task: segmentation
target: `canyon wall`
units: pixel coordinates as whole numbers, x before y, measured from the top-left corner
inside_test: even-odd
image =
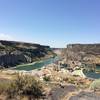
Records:
[[[38,44],[27,43],[21,42],[9,41],[5,41],[1,40],[0,43],[0,68],[4,67],[8,67],[6,68],[10,67],[15,66],[19,64],[26,63],[30,63],[38,60],[44,58],[53,56],[54,54],[49,46],[46,46]]]
[[[68,46],[67,44],[67,48],[64,50],[64,54],[66,55],[64,55],[67,60],[82,61],[87,61],[85,62],[90,61],[91,63],[100,64],[100,44],[69,44]]]

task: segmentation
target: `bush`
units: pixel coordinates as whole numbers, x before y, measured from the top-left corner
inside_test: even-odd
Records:
[[[69,80],[68,77],[64,77],[63,80],[64,81],[68,82],[67,81]]]
[[[50,81],[50,79],[51,81],[50,76],[44,76],[43,79],[45,81]]]
[[[34,98],[39,98],[43,96],[43,93],[42,95],[43,91],[42,84],[34,78],[32,76],[24,75],[17,75],[17,78],[12,82],[11,83],[7,91],[8,94],[10,98],[17,96],[26,96]]]
[[[98,80],[93,81],[90,86],[90,89],[93,90],[100,90],[100,79],[96,79]]]
[[[73,77],[69,77],[68,79],[68,83],[75,84],[76,83],[76,79]]]
[[[0,94],[1,94],[5,93],[8,89],[10,84],[10,82],[4,80],[0,80]]]

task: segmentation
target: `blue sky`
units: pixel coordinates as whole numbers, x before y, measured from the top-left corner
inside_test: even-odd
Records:
[[[65,44],[74,43],[100,43],[100,0],[0,0],[0,39],[9,40],[13,40],[29,42],[37,43],[45,45],[49,45],[52,47],[64,47],[67,45]]]

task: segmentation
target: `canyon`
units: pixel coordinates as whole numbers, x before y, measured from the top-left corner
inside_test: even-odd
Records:
[[[52,50],[49,46],[46,46],[38,44],[27,43],[14,41],[8,41],[0,40],[0,68],[7,68],[15,66],[20,64],[31,63],[35,61],[40,60],[46,58],[52,57],[54,54]]]

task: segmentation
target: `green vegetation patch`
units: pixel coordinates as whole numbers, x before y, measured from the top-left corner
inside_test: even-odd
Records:
[[[93,90],[100,90],[100,79],[96,79],[98,80],[93,81],[90,86],[90,89]]]

